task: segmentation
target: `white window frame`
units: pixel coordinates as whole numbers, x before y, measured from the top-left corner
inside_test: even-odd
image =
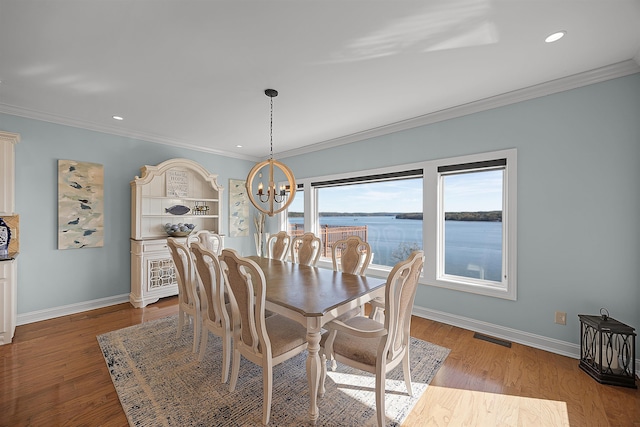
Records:
[[[450,289],[516,301],[517,294],[517,154],[515,149],[499,151],[430,161],[424,168],[424,208],[423,225],[424,229],[423,244],[425,248],[425,284]],[[498,159],[506,159],[503,178],[502,251],[502,281],[498,282],[444,274],[444,223],[443,200],[443,178],[446,174],[438,172],[438,168],[442,166],[492,161]],[[428,239],[427,236],[436,236]]]
[[[508,149],[497,151],[435,160],[370,170],[356,171],[348,173],[301,179],[296,182],[302,184],[304,193],[304,223],[305,231],[318,232],[317,228],[319,221],[317,209],[317,188],[312,186],[312,182],[336,180],[419,169],[423,169],[423,246],[425,254],[425,261],[421,284],[511,300],[516,300],[517,290],[517,149]],[[441,179],[437,168],[441,166],[490,161],[496,159],[506,159],[507,163],[504,169],[503,186],[503,213],[502,217],[503,233],[503,277],[501,283],[444,274],[444,268],[440,267],[444,245],[442,241],[444,220],[440,221],[442,201]],[[366,271],[367,275],[382,277],[387,276],[392,267],[373,265]],[[288,223],[286,211],[280,214],[281,229],[287,230]],[[320,260],[318,267],[332,268],[331,262]]]

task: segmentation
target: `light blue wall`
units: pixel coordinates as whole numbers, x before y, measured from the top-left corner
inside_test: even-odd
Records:
[[[518,148],[518,301],[508,301],[426,286],[421,286],[415,303],[419,306],[573,343],[579,342],[578,313],[595,314],[605,306],[613,317],[639,329],[640,323],[640,166],[640,73],[606,82],[360,142],[286,159],[298,179],[509,148]],[[229,178],[245,178],[251,162],[0,114],[0,130],[21,134],[21,141],[16,148],[16,211],[21,216],[19,271],[18,314],[129,293],[130,182],[143,164],[155,164],[173,157],[191,158],[219,176],[219,182],[227,188]],[[101,163],[105,169],[105,244],[103,248],[57,251],[57,159],[69,159]],[[247,254],[255,252],[252,239],[227,239],[227,244]],[[567,326],[555,325],[554,311],[567,311]],[[228,209],[224,207],[223,233],[228,233]]]
[[[140,174],[140,166],[157,164],[168,159],[179,157],[197,161],[212,173],[218,174],[218,182],[223,186],[222,233],[228,235],[228,179],[244,179],[253,162],[225,157],[189,150],[7,115],[0,115],[0,130],[21,134],[21,142],[16,145],[16,213],[20,215],[20,254],[18,260],[18,314],[28,313],[109,297],[128,294],[130,290],[130,182]],[[68,159],[99,163],[104,166],[105,230],[104,246],[100,248],[57,250],[57,159]],[[231,238],[226,236],[225,244],[247,255],[255,252],[253,241],[248,238]]]
[[[579,342],[579,314],[598,314],[601,307],[606,307],[613,318],[640,329],[640,131],[640,73],[593,85],[360,142],[285,159],[298,178],[304,178],[510,148],[518,149],[518,297],[516,302],[427,286],[420,287],[415,304],[423,307],[573,343]],[[567,311],[567,326],[554,324],[554,311]]]

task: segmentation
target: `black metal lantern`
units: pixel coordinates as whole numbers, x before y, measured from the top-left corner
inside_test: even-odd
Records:
[[[637,388],[635,377],[635,332],[633,328],[610,317],[607,309],[601,309],[601,315],[579,315],[581,326],[581,350],[579,367],[600,383],[628,387]]]

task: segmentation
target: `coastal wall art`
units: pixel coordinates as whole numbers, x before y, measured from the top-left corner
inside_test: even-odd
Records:
[[[249,201],[246,192],[245,181],[241,180],[229,179],[229,233],[230,237],[244,237],[249,235],[249,223],[248,219],[249,215]]]
[[[79,248],[102,247],[104,243],[104,170],[101,164],[68,160],[58,160],[58,249],[70,249]]]

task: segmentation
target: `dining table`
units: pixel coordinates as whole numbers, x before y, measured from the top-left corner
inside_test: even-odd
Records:
[[[385,279],[350,274],[319,267],[315,267],[257,256],[250,256],[249,258],[258,264],[263,271],[266,281],[266,309],[300,323],[306,327],[308,344],[306,366],[310,400],[309,420],[312,425],[316,425],[319,415],[317,400],[321,371],[321,360],[319,354],[322,327],[328,322],[347,312],[364,304],[377,297],[384,297]]]

